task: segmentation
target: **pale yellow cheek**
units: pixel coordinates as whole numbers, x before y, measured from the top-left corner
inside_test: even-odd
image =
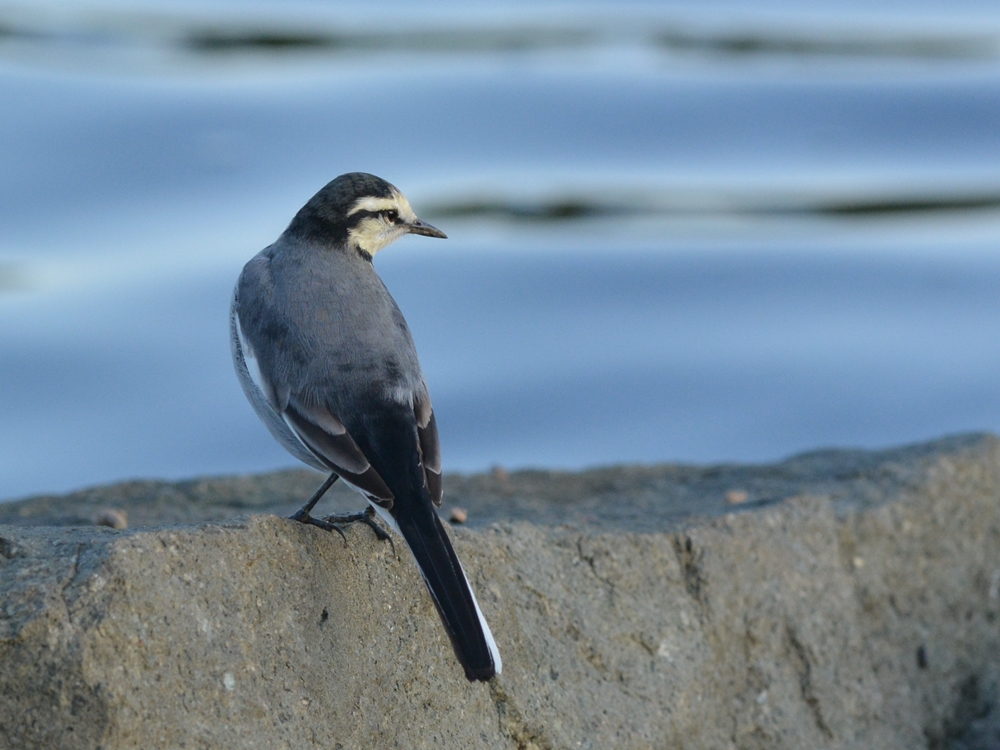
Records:
[[[373,256],[400,237],[404,232],[394,225],[390,225],[380,220],[373,218],[367,218],[361,222],[348,232],[349,241],[369,254]]]

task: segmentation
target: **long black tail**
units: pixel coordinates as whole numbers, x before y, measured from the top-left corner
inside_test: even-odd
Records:
[[[427,500],[425,507],[401,509],[394,520],[413,554],[451,639],[455,652],[470,681],[487,680],[501,671],[502,665],[493,636],[479,608],[464,571],[439,518]]]

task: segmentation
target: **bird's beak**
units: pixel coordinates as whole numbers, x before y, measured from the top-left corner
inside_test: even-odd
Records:
[[[415,219],[413,222],[408,224],[408,233],[446,239],[447,235],[442,231],[431,225],[419,219]]]

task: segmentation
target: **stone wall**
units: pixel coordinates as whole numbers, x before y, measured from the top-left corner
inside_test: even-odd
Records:
[[[472,528],[453,528],[456,545],[504,656],[504,673],[487,685],[467,683],[405,545],[378,543],[368,528],[352,526],[344,539],[265,512],[286,511],[317,482],[308,472],[170,484],[140,482],[0,505],[0,626],[0,747],[7,748],[655,748],[1000,748],[1000,440],[980,434],[886,452],[823,451],[769,466],[625,467],[577,473],[521,472],[446,478],[446,501],[467,508]],[[123,531],[85,525],[105,505],[127,511],[134,527]]]

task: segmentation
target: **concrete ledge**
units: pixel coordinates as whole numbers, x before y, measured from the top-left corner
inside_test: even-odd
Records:
[[[472,519],[495,520],[506,506],[519,519],[455,532],[456,544],[504,655],[505,673],[486,686],[466,682],[415,567],[401,544],[398,556],[363,527],[349,529],[348,541],[269,515],[118,531],[95,527],[25,525],[34,520],[78,522],[103,502],[157,520],[155,508],[188,508],[194,518],[225,516],[225,509],[284,507],[315,481],[308,473],[179,484],[139,483],[2,506],[0,537],[0,747],[35,748],[313,747],[596,748],[996,748],[1000,743],[1000,443],[991,436],[967,436],[893,451],[816,453],[766,467],[632,467],[571,474],[532,472],[446,479],[446,493],[469,507]]]

